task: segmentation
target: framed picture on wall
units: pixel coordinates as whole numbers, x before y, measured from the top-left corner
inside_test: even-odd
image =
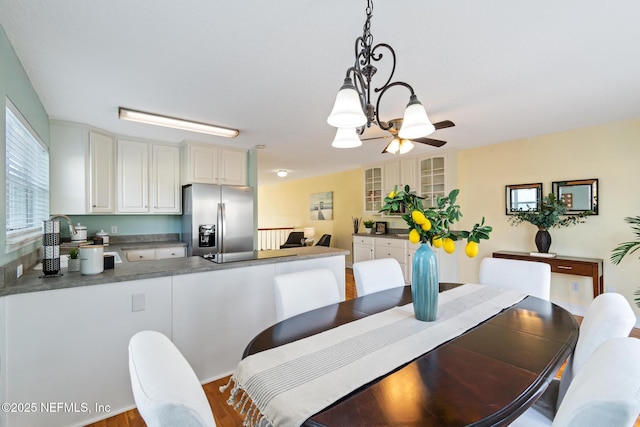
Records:
[[[315,193],[311,194],[310,199],[310,220],[333,220],[333,211],[332,192],[322,192],[320,193]]]

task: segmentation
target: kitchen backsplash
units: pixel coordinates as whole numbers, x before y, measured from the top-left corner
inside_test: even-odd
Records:
[[[102,230],[108,233],[112,240],[115,236],[124,235],[159,234],[174,233],[181,233],[181,216],[177,215],[72,215],[71,218],[74,224],[80,223],[87,227],[87,235],[91,237]],[[70,237],[69,232],[67,227],[61,227],[61,238]],[[116,227],[116,232],[112,231],[112,227]]]

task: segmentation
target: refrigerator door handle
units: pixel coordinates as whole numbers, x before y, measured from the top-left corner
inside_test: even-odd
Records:
[[[224,203],[218,203],[218,211],[217,216],[218,220],[218,224],[217,229],[218,227],[217,239],[218,253],[225,253],[224,242],[224,237],[226,230],[225,205]]]

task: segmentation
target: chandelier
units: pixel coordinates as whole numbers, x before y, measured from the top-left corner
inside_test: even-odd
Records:
[[[367,0],[366,19],[363,29],[363,35],[357,38],[355,44],[355,65],[347,69],[343,85],[338,92],[332,111],[327,120],[328,124],[338,128],[332,146],[340,148],[348,148],[360,146],[362,142],[359,137],[372,123],[384,130],[390,130],[394,125],[393,121],[387,122],[381,121],[379,115],[380,102],[384,94],[392,87],[401,86],[409,90],[410,94],[408,105],[405,110],[401,126],[397,133],[396,144],[402,144],[406,140],[423,137],[434,132],[435,128],[429,119],[423,106],[416,96],[412,87],[405,82],[392,80],[395,69],[396,55],[392,47],[384,43],[373,45],[373,36],[371,32],[371,23],[373,4],[372,0]],[[385,52],[391,53],[391,71],[386,82],[381,87],[373,87],[372,79],[378,69],[372,64],[381,61]],[[404,152],[409,151],[413,146],[406,145]],[[374,94],[378,94],[377,100],[372,99],[372,89]]]

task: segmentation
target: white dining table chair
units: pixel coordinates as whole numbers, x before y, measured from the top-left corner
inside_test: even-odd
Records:
[[[540,427],[545,426],[568,427],[632,427],[640,413],[640,362],[640,339],[627,337],[606,340],[594,351],[571,383],[564,398],[552,420],[537,411],[526,411],[510,425],[513,427]]]
[[[297,272],[284,274],[275,276],[274,283],[276,316],[277,322],[305,312],[332,304],[340,302],[341,299],[337,281],[332,271],[328,269],[314,269]]]
[[[604,342],[613,338],[628,337],[636,322],[636,317],[627,299],[618,293],[604,293],[595,298],[590,304],[580,326],[578,341],[572,355],[568,358],[560,380],[554,379],[540,398],[528,411],[537,411],[552,419],[561,403],[567,390],[575,377],[581,370],[583,366],[597,348]]]
[[[484,258],[481,262],[479,273],[479,280],[480,284],[489,285],[502,288],[511,289],[546,300],[550,300],[550,290],[551,270],[549,265],[545,263],[497,258]]]
[[[392,288],[405,286],[404,276],[400,265],[396,259],[390,258],[378,259],[358,262],[354,263],[352,267],[358,297]]]
[[[129,369],[133,394],[138,410],[148,427],[215,427],[216,425],[208,400],[199,381],[190,365],[174,344],[160,332],[147,330],[136,333],[129,341]]]

